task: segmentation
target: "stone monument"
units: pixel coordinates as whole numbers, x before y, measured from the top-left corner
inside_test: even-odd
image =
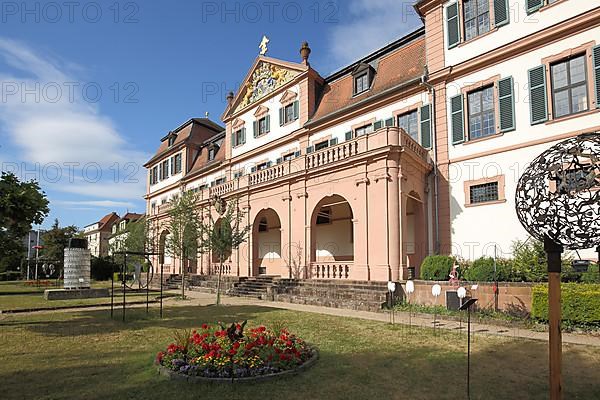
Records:
[[[44,296],[46,300],[58,300],[75,299],[92,298],[109,297],[110,294],[108,288],[96,289],[91,289],[91,255],[87,245],[87,240],[81,239],[73,238],[69,240],[69,245],[64,251],[64,280],[63,289],[49,289],[44,292]]]

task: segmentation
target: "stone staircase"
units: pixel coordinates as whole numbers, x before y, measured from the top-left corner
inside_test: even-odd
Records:
[[[304,280],[280,279],[274,291],[273,300],[278,301],[292,303],[348,309],[360,311],[380,311],[387,298],[387,282],[346,281],[334,280]]]
[[[171,275],[170,277],[166,279],[166,283],[163,287],[164,290],[168,290],[181,289],[182,281],[182,276],[180,275]],[[191,282],[190,278],[186,276],[185,283],[186,281],[186,288],[189,288]]]
[[[235,284],[227,293],[228,295],[240,297],[246,297],[260,299],[270,299],[272,291],[277,287],[280,276],[259,276],[255,277],[240,278],[239,283]]]

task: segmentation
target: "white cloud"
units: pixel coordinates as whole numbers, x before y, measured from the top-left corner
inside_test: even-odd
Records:
[[[348,5],[350,16],[342,21],[335,25],[331,33],[330,41],[331,45],[330,52],[332,56],[331,60],[333,64],[327,67],[334,69],[338,69],[397,39],[421,26],[422,22],[413,8],[414,1],[382,0],[351,0]]]
[[[23,43],[0,37],[0,60],[4,61],[5,71],[0,71],[0,80],[2,87],[0,102],[0,124],[3,131],[2,136],[8,136],[9,146],[17,150],[14,154],[10,154],[11,158],[30,165],[41,165],[41,169],[50,162],[61,166],[63,178],[57,182],[40,181],[46,188],[69,193],[97,197],[104,199],[108,196],[117,199],[141,199],[145,191],[145,170],[142,165],[150,156],[134,149],[132,142],[127,141],[110,118],[102,114],[97,104],[85,101],[81,87],[88,82],[80,82],[72,71],[80,69],[70,62],[62,62],[37,52]],[[85,176],[84,166],[101,167],[101,178],[93,182],[83,179],[67,179],[72,173],[65,164],[75,165],[75,175],[79,177]],[[136,183],[123,183],[125,178],[131,178]],[[113,182],[117,170],[119,183]],[[3,147],[4,156],[8,155],[7,150]]]
[[[123,202],[108,200],[97,200],[95,201],[56,201],[53,203],[60,205],[70,207],[77,207],[75,209],[79,210],[86,209],[95,209],[93,208],[84,208],[87,206],[105,208],[109,209],[124,208],[135,208],[135,204],[128,202]]]

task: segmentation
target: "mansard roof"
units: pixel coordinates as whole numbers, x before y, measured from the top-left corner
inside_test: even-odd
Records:
[[[156,153],[145,165],[147,167],[154,162],[163,157],[173,152],[178,151],[186,144],[200,144],[224,131],[223,127],[207,118],[192,118],[173,130],[161,139],[161,143]],[[176,137],[174,143],[170,146],[167,139],[175,135]]]
[[[426,62],[424,28],[421,28],[366,56],[352,64],[345,67],[326,78],[316,110],[307,125],[310,125],[339,113],[347,112],[352,108],[381,95],[415,81],[425,74]],[[354,96],[354,88],[353,73],[367,65],[375,69],[375,76],[370,90]]]
[[[203,143],[198,153],[197,153],[189,172],[187,178],[191,178],[193,175],[220,165],[225,159],[225,149],[223,145],[225,137],[225,133],[224,131],[207,140]],[[214,146],[216,150],[215,158],[209,161],[208,158],[209,149]]]

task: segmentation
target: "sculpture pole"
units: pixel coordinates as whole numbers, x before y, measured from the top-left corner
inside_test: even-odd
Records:
[[[548,266],[548,284],[549,328],[549,356],[550,370],[549,379],[551,400],[562,400],[562,379],[561,374],[562,352],[561,321],[561,255],[563,251],[563,247],[546,236],[544,243],[544,248],[547,254]]]

